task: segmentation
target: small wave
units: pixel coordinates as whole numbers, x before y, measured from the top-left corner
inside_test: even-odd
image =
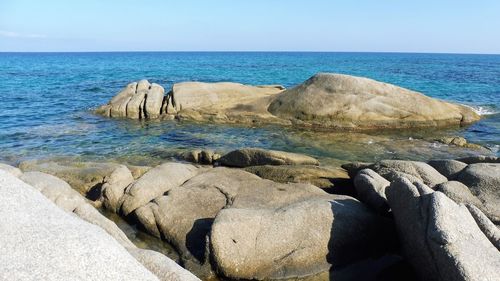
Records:
[[[493,115],[499,113],[500,113],[499,111],[489,106],[468,106],[471,108],[478,114],[482,116],[487,115]]]

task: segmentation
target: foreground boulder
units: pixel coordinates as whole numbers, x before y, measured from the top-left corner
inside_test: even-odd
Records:
[[[278,279],[303,277],[346,265],[371,256],[377,244],[384,243],[384,239],[390,237],[386,232],[388,228],[388,222],[370,212],[360,203],[352,198],[343,196],[336,196],[331,199],[311,199],[276,208],[268,209],[231,208],[222,210],[216,217],[211,232],[211,247],[213,259],[218,269],[224,276],[236,279]]]
[[[417,92],[366,78],[337,74],[321,73],[312,77],[303,83],[296,87],[285,91],[272,101],[269,107],[269,111],[276,116],[290,120],[298,125],[333,128],[361,129],[431,127],[469,124],[481,118],[471,108],[434,99]]]
[[[0,171],[0,197],[3,206],[0,210],[1,221],[0,234],[0,249],[2,253],[9,253],[0,255],[0,280],[31,280],[35,279],[44,280],[93,280],[97,279],[114,280],[158,280],[156,276],[143,266],[135,259],[115,240],[99,227],[85,222],[74,216],[70,215],[57,207],[32,187],[4,171]]]
[[[266,165],[319,165],[318,160],[306,155],[281,151],[267,150],[255,148],[245,148],[230,152],[218,159],[217,163],[223,166],[234,167],[244,167]]]
[[[387,189],[387,197],[394,216],[399,235],[401,245],[406,257],[420,275],[423,280],[500,280],[500,253],[480,228],[466,206],[457,204],[440,192],[436,192],[420,182],[412,182],[405,178],[399,178],[394,180]]]

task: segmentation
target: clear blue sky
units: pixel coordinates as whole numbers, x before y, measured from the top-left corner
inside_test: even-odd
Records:
[[[119,0],[0,0],[0,51],[203,51],[380,51],[413,52],[490,53],[500,53],[500,0],[358,0],[183,0],[173,1],[147,0],[143,1]]]

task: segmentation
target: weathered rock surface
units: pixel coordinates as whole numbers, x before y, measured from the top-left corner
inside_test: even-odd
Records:
[[[463,162],[467,164],[486,163],[500,163],[500,158],[499,158],[495,156],[488,156],[480,155],[478,156],[474,156],[466,157],[458,159],[456,160]]]
[[[0,211],[1,220],[0,235],[0,252],[9,254],[0,254],[0,279],[7,280],[33,280],[33,278],[41,280],[95,280],[99,279],[112,280],[159,280],[152,273],[145,268],[135,259],[115,240],[99,227],[87,223],[74,216],[69,215],[52,203],[32,187],[4,171],[0,171],[0,197],[2,204]]]
[[[466,139],[462,137],[456,136],[452,137],[443,137],[436,140],[442,143],[449,145],[454,145],[460,147],[468,148],[473,149],[480,150],[485,148],[480,145],[471,143],[468,143]]]
[[[223,166],[234,167],[244,167],[264,165],[319,165],[318,160],[306,155],[287,152],[261,149],[257,148],[245,148],[230,152],[222,156],[217,162],[219,164]]]
[[[375,210],[380,213],[385,213],[389,211],[389,207],[387,201],[385,190],[391,183],[371,169],[364,169],[358,172],[354,180],[354,185],[356,189],[359,200],[366,204]]]
[[[471,214],[465,206],[457,204],[440,192],[436,192],[420,182],[411,183],[407,178],[397,178],[391,184],[386,193],[388,201],[393,213],[399,234],[400,242],[406,257],[420,275],[423,280],[498,280],[500,276],[498,269],[500,265],[500,253],[480,229]]]
[[[123,203],[123,196],[127,187],[134,181],[134,177],[130,171],[127,167],[122,165],[115,169],[110,175],[105,177],[101,190],[102,197],[101,200],[104,204],[106,208],[116,213],[118,213]]]
[[[342,196],[336,196],[330,199],[312,199],[301,201],[278,208],[232,208],[224,209],[217,215],[210,234],[212,255],[218,269],[225,276],[237,279],[277,279],[302,277],[328,270],[332,267],[345,265],[370,256],[375,245],[387,236],[387,222],[370,212],[360,203],[353,198]]]
[[[213,152],[215,151],[209,150],[205,150],[198,149],[190,151],[181,153],[177,156],[182,160],[194,163],[205,165],[210,165],[214,163],[221,157],[220,154]]]
[[[279,166],[273,165],[265,165],[261,166],[252,166],[245,168],[245,170],[262,178],[284,183],[292,182],[297,183],[309,183],[324,189],[327,189],[337,187],[341,188],[340,185],[345,185],[349,178],[348,174],[345,170],[337,168],[327,168],[311,165],[283,165]],[[344,192],[351,192],[347,190]],[[336,190],[340,192],[342,190]]]
[[[0,163],[0,170],[6,171],[7,172],[17,177],[20,177],[22,175],[22,171],[18,168],[14,167],[4,163]]]
[[[436,185],[447,181],[446,177],[442,175],[431,166],[427,163],[414,161],[394,160],[382,160],[368,167],[373,170],[379,174],[386,179],[392,182],[392,181],[401,176],[413,179],[415,178],[432,187],[436,186]]]
[[[150,170],[140,178],[127,189],[123,198],[123,203],[121,209],[125,216],[154,199],[162,195],[173,188],[179,186],[195,175],[197,171],[196,167],[188,164],[174,163],[165,163]]]
[[[429,166],[430,165],[443,175],[449,180],[454,180],[459,173],[468,165],[464,163],[456,160],[433,160],[428,162]]]
[[[500,217],[500,163],[479,163],[468,165],[462,172],[457,175],[456,180],[461,182],[468,186],[469,190],[477,197],[478,197],[486,208],[487,212],[497,217]]]
[[[470,107],[449,103],[428,97],[420,93],[370,79],[338,74],[321,73],[312,77],[303,83],[280,94],[269,106],[269,111],[278,117],[290,120],[298,125],[334,128],[361,129],[386,128],[404,128],[461,125],[471,123],[481,118]]]
[[[131,83],[115,96],[111,99],[109,103],[100,107],[96,111],[96,113],[109,117],[125,117],[133,119],[158,119],[162,113],[162,109],[164,100],[164,87],[154,83],[150,84],[147,80],[142,80],[140,81]]]

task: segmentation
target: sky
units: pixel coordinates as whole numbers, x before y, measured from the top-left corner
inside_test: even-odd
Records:
[[[335,51],[358,52],[420,52],[443,53],[481,53],[500,54],[500,0],[325,0],[180,0],[176,1],[144,0],[0,0],[0,51],[202,51]]]

